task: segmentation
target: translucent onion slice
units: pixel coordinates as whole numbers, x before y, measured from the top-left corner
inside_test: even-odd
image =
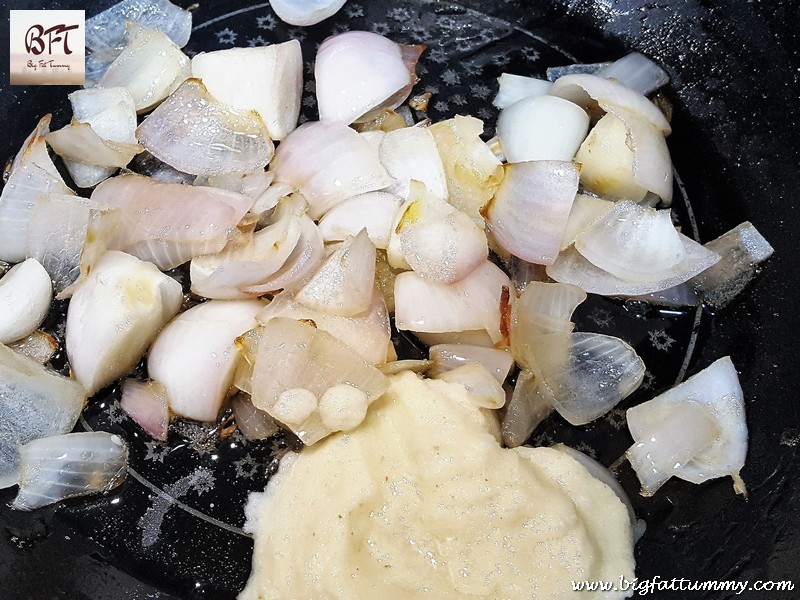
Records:
[[[179,7],[166,0],[124,0],[86,20],[85,46],[96,55],[113,59],[126,47],[125,28],[127,20],[135,21],[145,27],[159,30],[165,34],[179,47],[185,46],[189,39],[191,33],[192,17],[190,12]]]
[[[725,356],[677,386],[649,401],[627,410],[628,426],[636,442],[646,442],[656,430],[662,429],[664,441],[669,441],[670,432],[678,432],[690,427],[693,420],[692,413],[699,414],[699,409],[686,407],[694,404],[701,408],[713,422],[714,426],[706,426],[698,432],[693,451],[681,461],[681,467],[671,474],[694,483],[699,483],[723,476],[732,476],[736,493],[746,495],[746,489],[738,473],[744,465],[747,449],[747,429],[744,399],[737,372],[730,358]],[[676,450],[690,449],[688,445],[684,447],[675,441]],[[678,440],[686,441],[679,432]],[[652,451],[663,452],[656,446]]]
[[[197,79],[188,79],[143,121],[137,130],[137,138],[149,152],[164,162],[183,172],[208,176],[255,171],[265,167],[273,155],[274,147],[262,120],[257,113],[237,110],[220,103],[210,95],[201,81]]]
[[[251,173],[234,173],[207,177],[201,176],[194,178],[193,185],[199,185],[219,188],[238,193],[254,199],[259,199],[269,189],[274,178],[273,174],[262,170],[258,170]],[[276,198],[276,205],[279,198]]]
[[[524,98],[502,110],[498,117],[496,129],[504,155],[509,163],[549,160],[571,161],[586,136],[589,126],[589,116],[582,108],[571,102],[554,96],[544,95]]]
[[[357,235],[342,242],[324,261],[310,278],[295,294],[295,300],[313,309],[323,312],[345,316],[353,316],[363,312],[369,308],[375,281],[376,250],[366,233],[366,229],[362,229]]]
[[[596,75],[584,74],[565,75],[556,81],[551,89],[550,94],[572,101],[585,109],[591,114],[598,114],[598,107],[603,111],[617,114],[617,108],[636,115],[646,120],[665,135],[671,133],[671,128],[660,109],[643,95],[619,83]]]
[[[270,166],[270,170],[275,173],[275,182],[288,184],[299,190],[309,205],[309,217],[318,219],[334,206],[351,197],[382,189],[392,184],[394,180],[380,163],[374,148],[355,131],[343,124],[334,122],[311,122],[298,127],[280,145]]]
[[[44,367],[39,363],[0,344],[0,395],[3,399],[0,406],[0,489],[17,484],[19,461],[17,446],[35,439],[70,432],[75,425],[85,402],[85,392],[80,384]]]
[[[707,243],[704,247],[720,255],[721,260],[692,279],[689,283],[708,305],[718,308],[724,307],[736,297],[756,275],[758,265],[768,259],[774,252],[773,248],[750,222],[744,222],[721,236]]]
[[[45,138],[50,131],[51,114],[47,114],[41,118],[36,127],[26,139],[15,156],[9,167],[7,164],[4,174],[4,181],[7,174],[9,177],[19,166],[32,163],[48,172],[51,176],[65,185],[49,154]]]
[[[445,371],[474,362],[480,364],[490,372],[497,380],[501,384],[505,381],[514,363],[512,356],[508,351],[495,348],[490,348],[465,344],[438,344],[429,348],[430,367],[427,372],[429,376],[435,376]]]
[[[47,137],[47,141],[59,155],[68,160],[81,162],[92,165],[106,167],[125,167],[133,157],[143,149],[137,144],[129,144],[118,142],[106,141],[99,137],[89,124],[83,123],[74,120],[71,124],[57,131],[50,133]]]
[[[393,232],[397,239],[396,246],[402,256],[400,266],[406,264],[422,277],[430,280],[448,284],[460,281],[487,260],[488,246],[485,232],[464,212],[443,201],[431,198],[418,182],[412,182],[410,199],[398,212],[399,220]],[[393,252],[392,242],[390,238],[390,258],[394,258],[393,264],[398,264]]]
[[[0,260],[16,263],[24,260],[27,256],[27,243],[30,226],[30,221],[37,198],[42,194],[59,194],[74,195],[61,178],[40,167],[31,160],[19,164],[11,174],[0,195]]]
[[[640,201],[650,192],[658,196],[666,206],[671,203],[673,188],[671,159],[663,134],[646,120],[633,113],[617,108],[614,114],[609,113],[602,117],[589,134],[575,156],[575,160],[582,164],[581,181],[586,188],[605,197],[630,199]]]
[[[64,165],[73,181],[77,187],[85,189],[94,187],[103,181],[114,175],[118,168],[114,167],[103,167],[84,163],[68,159],[63,159]]]
[[[319,223],[319,230],[325,242],[336,241],[342,241],[351,235],[355,235],[362,229],[366,229],[369,238],[377,249],[384,249],[388,246],[391,229],[396,213],[403,201],[393,194],[385,192],[370,192],[349,199],[335,206],[325,214]]]
[[[219,252],[234,235],[236,226],[252,205],[253,200],[243,195],[215,188],[156,182],[149,178],[128,173],[105,181],[94,190],[91,199],[103,205],[120,209],[121,213],[119,228],[108,248],[122,250],[155,264],[162,270],[172,269],[197,256]]]
[[[412,180],[422,183],[430,195],[445,202],[448,197],[447,182],[443,164],[435,141],[429,129],[421,127],[407,127],[388,132],[381,140],[379,150],[380,161],[396,182],[386,190],[402,198],[408,198]]]
[[[497,79],[499,87],[498,92],[493,101],[493,105],[499,109],[504,109],[509,106],[524,98],[540,96],[548,93],[552,85],[549,81],[534,78],[506,73],[502,73]]]
[[[276,317],[284,317],[302,321],[313,321],[318,329],[328,332],[356,352],[368,363],[375,365],[384,363],[387,358],[387,348],[390,341],[390,331],[389,314],[381,294],[378,290],[374,290],[371,296],[371,302],[368,308],[362,313],[349,317],[317,311],[296,301],[290,292],[285,291],[277,295],[257,316],[258,321],[263,324]]]
[[[574,163],[557,161],[532,161],[506,165],[505,177],[495,196],[481,211],[486,220],[488,228],[500,248],[528,262],[550,265],[556,260],[578,186],[579,172]]]
[[[669,80],[667,73],[652,61],[640,53],[631,53],[596,71],[596,75],[614,80],[643,95],[648,95],[667,84]]]
[[[265,306],[260,300],[226,301],[212,300],[193,307],[172,320],[161,332],[153,344],[149,353],[147,365],[149,375],[166,389],[171,410],[179,416],[206,422],[215,421],[232,384],[234,375],[240,356],[235,344],[236,338],[256,326],[255,315]]]
[[[246,439],[251,440],[259,440],[269,438],[280,430],[278,423],[266,412],[255,407],[247,394],[237,394],[231,401],[231,406],[235,421],[237,426]]]
[[[22,339],[34,332],[44,320],[51,306],[53,294],[50,276],[43,266],[33,257],[13,267],[0,278],[0,344],[7,344]]]
[[[465,212],[480,224],[484,223],[479,211],[494,195],[504,175],[502,164],[489,147],[480,137],[483,132],[483,122],[475,117],[458,115],[454,118],[433,124],[428,128],[435,139],[447,178],[448,200],[452,205]]]
[[[190,75],[190,65],[189,60],[172,41],[161,31],[144,27],[133,21],[126,21],[126,31],[128,45],[110,65],[98,83],[99,87],[109,88],[116,87],[124,87],[129,91],[134,100],[137,112],[142,113],[154,107],[167,97],[171,91]]]
[[[539,380],[530,370],[524,370],[519,373],[511,396],[502,413],[501,432],[503,442],[509,449],[525,444],[539,424],[545,420],[553,410],[552,395],[547,387],[539,385]]]
[[[52,279],[54,288],[58,294],[77,280],[81,272],[81,258],[85,247],[88,243],[95,242],[99,243],[104,240],[94,238],[90,231],[94,233],[98,227],[114,227],[118,221],[119,215],[117,209],[109,209],[93,201],[75,196],[57,195],[39,195],[32,215],[28,243],[28,254],[39,261]],[[89,266],[86,261],[89,257],[88,252],[84,261],[84,267]],[[104,224],[100,223],[101,219],[108,222]]]
[[[8,347],[14,351],[33,360],[42,365],[49,363],[54,354],[58,351],[59,343],[52,335],[41,330],[38,330],[25,337],[15,342],[8,344]]]
[[[99,137],[105,140],[121,142],[136,143],[135,132],[137,123],[134,99],[124,87],[112,87],[110,88],[98,88],[78,90],[69,94],[74,119],[80,122],[89,124]]]
[[[546,68],[546,77],[549,82],[554,82],[560,78],[567,75],[586,74],[595,74],[601,69],[610,65],[610,62],[602,62],[598,63],[579,63]]]
[[[578,332],[569,334],[549,334],[541,336],[533,349],[536,367],[540,370],[543,382],[553,394],[553,404],[560,415],[573,425],[584,425],[603,415],[638,388],[643,380],[645,365],[633,348],[619,338],[593,333]]]
[[[469,393],[468,398],[475,405],[483,408],[496,409],[501,408],[505,403],[506,398],[504,390],[493,374],[488,371],[483,365],[477,362],[470,362],[437,374],[432,378],[462,385]]]
[[[98,260],[91,272],[76,288],[68,307],[66,323],[66,351],[73,376],[84,386],[90,396],[132,369],[141,358],[162,327],[178,312],[183,301],[182,287],[172,278],[162,273],[153,265],[121,252],[108,251]]]
[[[156,381],[141,381],[127,378],[122,385],[122,395],[119,407],[123,410],[153,438],[162,441],[167,440],[170,417],[168,401],[166,389]]]
[[[572,245],[577,237],[607,215],[611,211],[614,206],[613,202],[592,196],[578,193],[573,202],[562,239],[560,249],[563,250]]]
[[[674,227],[669,210],[659,210],[643,207],[631,201],[624,201],[615,205],[607,215],[577,237],[574,248],[596,266],[624,280],[636,282],[651,282],[672,277],[679,273],[687,256],[687,251],[680,235]]]
[[[425,46],[400,45],[379,34],[363,31],[350,31],[327,38],[318,49],[315,64],[316,95],[321,121],[336,121],[347,124],[372,120],[382,108],[396,108],[407,98],[417,78],[415,72],[416,63]]]
[[[485,330],[493,342],[500,343],[505,340],[501,328],[501,301],[504,289],[511,290],[511,283],[507,275],[491,262],[486,261],[462,280],[449,285],[425,279],[412,271],[399,274],[395,282],[395,322],[398,329],[426,333],[444,333],[481,330]]]
[[[124,440],[117,435],[105,432],[88,432],[84,433],[71,433],[34,440],[20,447],[20,470],[19,491],[12,505],[16,510],[33,510],[68,498],[108,492],[121,484],[127,473],[128,449]]]
[[[547,266],[547,274],[556,281],[577,286],[589,293],[611,296],[634,296],[653,293],[668,289],[684,282],[718,262],[721,258],[716,254],[679,233],[686,253],[685,257],[667,277],[651,282],[636,282],[621,279],[597,267],[587,260],[574,248],[569,248],[561,253],[554,264]]]
[[[314,25],[332,16],[339,11],[347,0],[270,0],[270,5],[280,19],[289,24],[299,26],[307,26]]]
[[[259,342],[252,383],[254,405],[281,420],[280,416],[274,412],[286,390],[305,390],[320,402],[320,410],[313,410],[306,418],[294,423],[284,423],[308,446],[334,432],[333,423],[326,423],[324,407],[326,393],[342,384],[352,388],[362,396],[364,404],[368,405],[383,393],[389,385],[386,376],[362,359],[357,353],[328,333],[307,323],[284,318],[273,318],[265,325]]]
[[[282,140],[297,126],[302,92],[303,61],[300,44],[296,39],[282,43],[248,48],[233,48],[194,55],[191,64],[193,77],[200,78],[210,94],[219,101],[238,110],[258,112],[272,139]]]

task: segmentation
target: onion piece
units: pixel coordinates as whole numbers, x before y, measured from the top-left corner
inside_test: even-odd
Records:
[[[236,425],[247,440],[259,440],[269,438],[280,430],[278,423],[266,412],[255,407],[247,394],[240,393],[233,397],[231,401],[231,407]]]
[[[551,265],[557,257],[568,219],[571,207],[578,188],[579,172],[573,163],[557,161],[532,161],[506,165],[504,179],[495,196],[481,211],[486,220],[489,231],[500,248],[528,262]],[[531,220],[530,215],[536,215],[535,220]]]
[[[85,392],[80,384],[44,367],[39,363],[0,344],[0,396],[3,400],[0,404],[0,481],[0,489],[16,485],[18,478],[19,461],[17,446],[35,439],[70,432],[75,425],[85,402]]]
[[[234,301],[222,301],[212,300],[195,306],[181,314],[165,326],[154,342],[149,353],[147,365],[149,375],[166,389],[171,410],[177,415],[191,419],[208,422],[215,420],[232,385],[234,375],[240,356],[235,346],[236,338],[256,325],[255,316],[264,306],[263,302],[256,300]]]
[[[9,348],[14,351],[33,360],[39,364],[46,365],[58,350],[59,342],[51,335],[41,330],[38,330],[25,337],[15,342],[8,344]]]
[[[687,280],[720,261],[720,256],[681,234],[678,234],[686,252],[684,260],[676,266],[673,273],[662,279],[650,282],[634,282],[618,278],[594,265],[586,259],[574,248],[569,248],[561,253],[554,264],[547,266],[547,273],[553,280],[577,286],[589,293],[611,296],[636,296],[666,290]]]
[[[20,470],[19,491],[12,505],[16,510],[33,510],[68,498],[108,492],[122,483],[127,472],[128,450],[126,443],[117,435],[105,432],[87,432],[83,433],[71,433],[34,440],[20,447]]]
[[[483,122],[475,117],[458,115],[454,118],[431,125],[428,129],[435,139],[447,178],[448,200],[455,207],[465,212],[482,226],[483,221],[480,210],[494,195],[504,175],[502,164],[489,147],[480,137],[483,132]]]
[[[53,175],[48,171],[40,167],[31,160],[20,164],[13,171],[0,196],[0,260],[16,263],[24,260],[27,256],[27,243],[31,216],[37,199],[40,194],[58,194],[75,195],[64,183],[62,179]]]
[[[447,284],[460,281],[488,258],[488,246],[485,233],[466,213],[445,202],[431,197],[420,183],[413,181],[409,199],[397,214],[398,220],[390,238],[388,255],[393,265],[402,266],[407,265],[424,278]]]
[[[328,332],[356,352],[369,364],[377,365],[386,362],[388,344],[390,343],[390,328],[388,311],[379,290],[373,290],[371,297],[371,303],[365,312],[349,317],[322,312],[311,308],[296,301],[289,291],[280,292],[257,316],[257,320],[263,324],[276,317],[284,317],[302,321],[313,321],[318,329]]]
[[[524,98],[502,110],[498,116],[496,130],[504,154],[508,162],[539,161],[548,160],[571,161],[587,134],[589,127],[589,117],[584,110],[572,102],[551,95],[543,95]]]
[[[505,341],[501,328],[501,312],[500,307],[504,289],[511,290],[511,282],[505,273],[491,262],[486,261],[461,280],[450,285],[424,279],[412,271],[399,274],[395,282],[395,322],[398,329],[426,333],[445,333],[478,330],[485,330],[495,344]]]
[[[598,115],[598,107],[603,111],[612,113],[616,115],[619,109],[641,117],[651,124],[665,135],[671,133],[671,127],[658,107],[644,96],[619,83],[595,75],[583,74],[561,76],[551,87],[550,94],[572,101],[585,109],[591,115]]]
[[[314,25],[336,14],[347,1],[345,0],[270,0],[270,5],[278,17],[286,23],[297,26],[307,26]]]
[[[138,113],[145,112],[158,104],[168,96],[172,90],[190,75],[190,65],[189,60],[172,41],[161,31],[144,27],[133,21],[126,21],[127,46],[108,67],[97,86],[105,88],[122,87],[127,89],[133,98]]]
[[[534,431],[550,414],[553,410],[552,395],[547,387],[539,384],[539,380],[530,370],[522,370],[518,376],[511,397],[508,401],[502,414],[501,431],[503,443],[509,448],[519,447],[526,442]]]
[[[745,486],[739,475],[745,460],[747,449],[747,429],[744,399],[737,372],[730,358],[725,356],[677,386],[649,401],[627,410],[628,426],[636,443],[628,452],[632,462],[643,467],[636,470],[642,480],[644,492],[653,493],[657,487],[672,475],[693,483],[700,483],[719,477],[732,476],[736,493],[746,495]],[[675,461],[665,461],[651,465],[648,450],[658,457],[680,455]]]
[[[432,378],[462,385],[467,391],[470,402],[482,408],[497,409],[504,405],[506,399],[504,390],[494,375],[478,362],[470,362],[437,374]]]
[[[687,257],[685,245],[673,224],[669,210],[657,210],[640,206],[632,201],[624,201],[615,205],[607,215],[577,237],[574,248],[596,266],[621,279],[634,282],[651,282],[673,277],[679,273]]]
[[[578,236],[590,228],[596,223],[608,215],[614,206],[613,202],[592,196],[578,193],[573,202],[562,239],[560,249],[563,250],[572,245]]]
[[[50,133],[47,137],[47,141],[59,155],[68,160],[104,167],[125,167],[134,156],[143,149],[137,144],[106,141],[99,137],[89,124],[73,120],[71,124],[57,131]]]
[[[119,406],[123,410],[153,438],[162,441],[167,441],[170,416],[166,389],[156,381],[141,381],[127,378],[122,384],[122,395]]]
[[[554,82],[560,78],[567,75],[586,74],[595,74],[600,70],[610,65],[610,62],[602,62],[598,63],[579,63],[546,68],[546,77],[549,82]]]
[[[417,78],[415,72],[416,62],[425,47],[400,45],[379,34],[363,31],[349,31],[328,38],[322,43],[317,52],[314,71],[318,107],[321,121],[336,121],[347,124],[372,120],[382,108],[396,108],[407,98]]]
[[[48,153],[45,137],[49,134],[50,130],[51,114],[46,114],[40,119],[35,128],[23,143],[10,165],[5,167],[4,180],[6,174],[10,177],[19,166],[32,163],[44,170],[63,185],[66,186]]]
[[[190,12],[179,7],[166,0],[123,0],[92,17],[86,20],[85,45],[95,56],[113,60],[125,47],[125,30],[126,20],[134,21],[147,28],[159,30],[165,34],[179,47],[186,46],[191,33],[192,17]]]
[[[73,375],[86,389],[90,396],[133,368],[140,359],[161,328],[179,311],[183,298],[181,286],[172,278],[162,273],[153,265],[121,252],[109,251],[102,255],[86,279],[77,286],[68,307],[66,323],[66,352]]]
[[[269,190],[274,178],[273,174],[263,170],[258,170],[250,173],[233,173],[208,177],[204,176],[197,176],[192,183],[194,185],[213,187],[230,191],[241,194],[253,199],[254,201],[258,199]],[[276,198],[276,205],[279,198]],[[275,205],[268,207],[271,208]]]
[[[424,184],[429,194],[439,200],[446,201],[448,197],[447,182],[443,164],[434,138],[429,129],[421,127],[408,127],[389,132],[382,138],[379,148],[379,156],[381,162],[396,182],[386,190],[402,198],[409,198],[412,179]]]
[[[619,338],[593,333],[578,332],[569,334],[549,334],[541,336],[532,349],[536,367],[541,373],[542,380],[539,385],[546,385],[553,394],[553,406],[572,425],[584,425],[603,415],[638,388],[643,380],[645,365],[633,348]]]
[[[319,222],[319,229],[323,239],[327,242],[334,241],[342,241],[351,235],[355,235],[362,229],[366,229],[369,238],[377,249],[384,249],[388,246],[392,224],[396,213],[403,201],[393,194],[378,191],[366,193],[349,199],[335,206],[326,213]]]
[[[264,325],[253,373],[252,385],[254,405],[280,418],[273,410],[281,395],[287,390],[296,389],[307,390],[323,403],[324,394],[341,383],[351,386],[363,396],[363,401],[368,405],[387,389],[388,381],[385,375],[367,363],[357,354],[330,334],[304,322],[279,317],[272,319]],[[339,423],[326,423],[319,410],[314,410],[307,418],[298,423],[286,423],[295,434],[308,446],[331,434]],[[354,412],[359,407],[353,406]]]
[[[199,79],[188,79],[143,121],[136,131],[137,138],[148,151],[161,160],[179,170],[190,174],[210,176],[241,172],[251,172],[265,167],[273,155],[274,147],[262,120],[256,113],[237,110],[220,103],[212,97]]]
[[[498,383],[502,384],[509,374],[514,361],[510,353],[504,350],[464,344],[437,344],[429,348],[430,367],[427,372],[429,376],[434,377],[443,372],[474,362],[480,364],[497,379]]]
[[[30,258],[16,265],[0,278],[0,344],[6,344],[25,338],[37,329],[49,312],[53,296],[52,286],[49,275],[42,265],[34,258]]]
[[[297,126],[302,92],[303,61],[300,44],[297,40],[291,40],[283,43],[245,48],[234,48],[198,54],[191,59],[192,76],[201,79],[210,94],[219,101],[237,110],[258,112],[271,138],[275,140],[283,140]]]
[[[288,184],[299,190],[309,205],[309,217],[318,219],[334,206],[353,196],[382,189],[392,184],[394,180],[380,163],[373,147],[356,132],[343,124],[334,122],[310,122],[302,125],[292,132],[280,145],[270,166],[270,170],[275,173],[275,182]]]
[[[740,293],[755,276],[758,265],[768,259],[775,250],[750,222],[744,222],[721,236],[705,244],[704,247],[722,256],[720,261],[691,279],[689,283],[707,304],[718,309],[727,305]]]
[[[651,60],[640,53],[631,53],[598,70],[595,75],[614,80],[639,93],[646,96],[667,84],[669,80],[667,73]]]
[[[119,229],[108,248],[122,250],[155,264],[162,270],[174,268],[197,256],[219,252],[234,235],[236,225],[254,202],[246,196],[214,188],[157,182],[142,176],[128,174],[104,181],[94,190],[91,199],[106,206],[119,208],[121,212]]]
[[[48,194],[39,196],[31,217],[28,244],[28,254],[39,261],[52,279],[54,289],[59,294],[78,279],[82,269],[91,268],[90,261],[91,251],[83,252],[87,245],[108,243],[109,236],[95,235],[98,231],[106,228],[113,229],[117,226],[120,217],[118,209],[110,209],[96,202],[75,196]],[[100,252],[104,251],[106,247],[101,247]]]
[[[431,365],[430,361],[422,359],[404,359],[402,360],[394,360],[377,366],[378,369],[387,376],[394,375],[406,371],[411,371],[420,374],[425,373]]]
[[[295,294],[295,300],[316,310],[323,312],[345,316],[353,316],[363,312],[369,308],[375,280],[376,251],[374,246],[367,236],[366,230],[362,229],[356,236],[349,238],[339,245],[325,260],[311,277]]]
[[[502,73],[497,79],[499,87],[498,92],[493,101],[493,105],[499,109],[504,109],[520,100],[524,98],[540,96],[548,93],[552,85],[550,82],[536,78],[517,75],[506,73]]]

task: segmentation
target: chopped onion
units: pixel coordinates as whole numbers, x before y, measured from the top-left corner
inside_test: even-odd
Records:
[[[0,406],[0,489],[15,485],[18,479],[19,461],[17,446],[39,438],[70,432],[75,425],[85,402],[85,392],[80,384],[44,367],[39,363],[0,344],[0,395],[3,399]]]
[[[99,88],[124,87],[129,91],[134,100],[137,112],[142,113],[154,107],[167,97],[173,89],[190,75],[190,65],[189,60],[172,41],[161,31],[144,27],[133,21],[126,21],[126,31],[128,45],[110,65],[98,83]]]
[[[506,73],[502,73],[497,80],[499,87],[498,92],[493,101],[493,105],[499,109],[504,109],[520,100],[524,98],[540,96],[547,94],[552,84],[547,81],[535,78]]]
[[[363,194],[346,200],[330,209],[320,221],[319,226],[320,233],[326,242],[335,241],[342,241],[351,235],[355,235],[362,229],[366,229],[369,238],[377,249],[384,249],[388,246],[392,224],[396,213],[402,203],[401,199],[394,195],[386,192],[379,191]]]
[[[65,184],[49,155],[45,138],[50,131],[51,114],[47,114],[39,120],[36,127],[26,139],[12,162],[10,166],[6,165],[5,174],[10,175],[14,173],[19,166],[27,164],[33,164],[46,171],[55,179],[65,186]]]
[[[84,386],[90,396],[132,369],[141,358],[162,327],[179,311],[183,298],[181,286],[172,278],[162,273],[153,265],[121,252],[109,251],[102,255],[88,276],[76,288],[68,307],[66,323],[66,351],[73,376]]]
[[[237,110],[258,112],[271,138],[282,141],[297,126],[303,85],[303,62],[300,44],[297,40],[291,40],[283,43],[245,48],[233,48],[195,55],[191,60],[192,76],[201,79],[211,95],[221,102]]]
[[[369,308],[374,287],[376,255],[375,247],[369,239],[364,228],[357,235],[342,242],[325,260],[311,277],[295,294],[295,300],[313,309],[323,312],[345,316],[353,316],[363,312]]]
[[[108,492],[122,483],[127,472],[128,450],[126,443],[117,435],[105,432],[89,432],[85,433],[71,433],[34,440],[20,447],[20,470],[19,491],[12,505],[16,510],[33,510],[68,498]]]
[[[502,439],[507,448],[512,448],[524,445],[538,425],[548,417],[553,410],[552,394],[546,386],[540,386],[538,378],[529,370],[523,370],[519,374],[512,394],[502,414],[501,429]]]
[[[164,271],[183,264],[194,257],[220,251],[233,235],[236,225],[254,202],[245,196],[215,188],[157,182],[141,175],[128,174],[104,181],[93,191],[92,200],[121,210],[120,225],[109,247],[122,250],[155,264]]]
[[[357,195],[382,189],[392,184],[393,179],[379,161],[374,148],[355,131],[343,124],[335,122],[311,122],[298,127],[280,145],[270,166],[270,170],[275,173],[275,182],[288,184],[299,190],[309,205],[309,216],[317,220],[336,204]]]
[[[524,98],[502,110],[497,121],[497,132],[503,152],[508,162],[539,161],[548,160],[571,161],[586,136],[589,126],[589,116],[582,108],[571,102],[554,96],[543,95]]]
[[[495,348],[490,348],[465,344],[438,344],[429,348],[430,366],[427,372],[429,376],[434,377],[443,372],[471,363],[479,363],[502,384],[508,375],[514,363],[512,356],[508,351]]]
[[[57,131],[50,133],[47,137],[47,141],[60,156],[67,160],[103,167],[125,167],[135,155],[141,151],[141,147],[137,144],[132,144],[103,140],[93,129],[91,125],[73,120],[71,124]]]
[[[394,360],[377,366],[378,369],[387,376],[394,375],[406,371],[412,371],[419,374],[426,372],[431,365],[431,361],[420,359],[405,359],[403,360]]]
[[[736,493],[746,495],[746,490],[739,473],[744,464],[747,450],[747,429],[743,394],[735,367],[729,357],[723,357],[677,386],[649,401],[627,410],[628,426],[636,443],[629,451],[629,457],[636,468],[642,482],[644,492],[652,493],[672,475],[694,483],[699,483],[723,476],[732,476]]]
[[[170,417],[167,393],[165,387],[155,381],[140,381],[132,379],[126,379],[122,385],[122,395],[119,406],[123,410],[153,438],[162,441],[167,440]]]
[[[52,285],[49,274],[35,258],[30,258],[16,265],[0,278],[0,344],[7,344],[24,338],[36,330],[43,321],[49,311],[53,297]]]
[[[448,197],[447,182],[443,164],[434,138],[429,129],[422,127],[408,127],[392,131],[383,136],[379,148],[379,156],[381,162],[396,182],[386,190],[402,198],[408,199],[412,180],[423,183],[429,194],[439,200],[446,201]]]
[[[59,344],[57,340],[51,335],[41,330],[38,330],[25,337],[15,342],[8,344],[8,347],[14,351],[33,360],[39,364],[46,365],[57,351]]]
[[[578,188],[579,172],[574,163],[557,161],[532,161],[506,165],[506,174],[494,198],[482,210],[489,230],[500,248],[528,262],[551,265],[557,257],[572,205]]]
[[[274,177],[273,174],[263,170],[258,170],[251,173],[233,173],[208,177],[202,176],[198,176],[193,180],[193,185],[197,185],[213,187],[230,191],[244,195],[255,200],[259,199],[269,190]],[[276,205],[279,198],[276,198]]]
[[[255,407],[247,394],[240,393],[233,397],[231,401],[231,406],[236,424],[244,437],[249,440],[259,440],[268,438],[278,432],[280,428],[276,421],[266,412]]]
[[[487,260],[463,279],[455,283],[445,284],[425,279],[412,271],[399,274],[395,282],[395,321],[398,329],[425,333],[445,333],[475,330],[485,330],[495,344],[503,342],[504,338],[501,328],[501,300],[504,288],[511,290],[511,283],[505,272]]]
[[[289,24],[299,26],[307,26],[314,25],[334,15],[345,4],[346,0],[269,0],[270,5],[280,19]]]
[[[469,400],[475,405],[483,408],[496,409],[501,408],[505,403],[506,398],[504,390],[494,375],[487,370],[483,365],[477,362],[469,362],[438,374],[432,378],[462,385],[467,391]]]
[[[546,68],[546,77],[549,82],[554,82],[560,78],[567,75],[586,74],[595,74],[600,70],[610,65],[610,62],[602,62],[598,63],[580,63]]]
[[[330,389],[341,384],[346,384],[363,394],[363,402],[368,405],[384,392],[389,385],[385,375],[367,363],[357,354],[330,334],[307,323],[279,317],[269,320],[264,326],[258,349],[252,380],[253,404],[279,418],[272,410],[285,390],[305,389],[321,400]],[[307,445],[311,445],[331,433],[341,424],[352,425],[350,421],[344,423],[339,421],[326,423],[320,410],[315,410],[299,423],[285,423]],[[351,405],[353,411],[362,414],[357,406]]]
[[[584,194],[578,193],[573,202],[562,239],[560,249],[563,250],[572,245],[577,237],[607,215],[611,211],[614,206],[613,202]]]
[[[251,172],[265,167],[273,155],[274,147],[263,121],[256,113],[237,110],[219,102],[212,97],[199,79],[188,79],[143,121],[136,132],[138,139],[149,152],[164,162],[181,171],[192,174],[210,176],[240,172]]]
[[[212,300],[195,306],[179,315],[164,327],[150,349],[147,365],[149,375],[166,389],[171,410],[177,415],[195,420],[209,422],[216,419],[231,386],[240,356],[235,346],[235,339],[256,325],[255,316],[265,305],[259,300],[227,301]]]
[[[603,415],[638,388],[643,380],[645,365],[633,348],[619,338],[593,333],[578,332],[569,334],[544,334],[533,348],[536,368],[540,370],[542,378],[540,385],[546,385],[552,393],[554,408],[572,425],[584,425]]]
[[[314,70],[317,100],[321,121],[336,121],[347,124],[372,120],[383,108],[396,108],[407,98],[417,78],[415,72],[416,63],[425,46],[400,45],[379,34],[363,31],[349,31],[327,38],[321,45],[317,53]]]
[[[596,75],[614,80],[643,95],[647,95],[669,83],[669,77],[666,72],[652,61],[640,53],[631,53],[596,71]]]

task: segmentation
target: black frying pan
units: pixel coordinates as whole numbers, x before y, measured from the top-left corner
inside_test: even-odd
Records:
[[[491,128],[494,79],[502,70],[542,76],[546,66],[613,59],[632,49],[644,52],[663,65],[673,78],[667,94],[673,105],[673,134],[669,139],[674,164],[685,185],[690,208],[679,198],[674,206],[685,229],[691,231],[690,209],[695,216],[700,241],[710,240],[744,220],[751,220],[777,250],[757,280],[732,304],[715,315],[666,315],[651,307],[594,299],[578,314],[578,328],[603,331],[608,322],[637,347],[653,374],[648,387],[622,406],[634,404],[729,353],[739,369],[747,401],[750,448],[742,475],[751,492],[747,502],[735,496],[727,479],[698,486],[673,480],[650,499],[639,498],[635,478],[626,464],[618,472],[648,530],[637,547],[637,573],[642,579],[735,580],[792,580],[800,586],[800,495],[794,486],[799,467],[800,424],[795,393],[798,286],[793,261],[798,254],[793,237],[798,176],[798,114],[800,62],[795,21],[799,6],[792,0],[758,3],[663,2],[587,0],[544,2],[465,1],[462,6],[421,0],[350,1],[335,18],[305,31],[304,54],[310,61],[315,44],[335,30],[373,28],[403,42],[427,42],[431,49],[422,63],[427,70],[418,88],[436,90],[428,115],[437,120],[459,111],[480,115]],[[246,492],[263,488],[272,460],[286,445],[280,440],[246,446],[216,442],[215,431],[178,423],[166,447],[151,446],[114,406],[117,390],[111,389],[90,404],[82,427],[99,427],[123,433],[131,444],[136,474],[109,498],[70,502],[28,514],[7,509],[14,490],[0,490],[0,599],[234,598],[248,576],[251,541],[239,532]],[[238,45],[253,40],[281,41],[293,33],[272,19],[268,5],[207,0],[194,11],[195,32],[188,51],[222,48],[233,33]],[[55,128],[68,121],[67,87],[8,87],[7,54],[0,58],[0,158],[10,157],[41,115],[53,111]],[[532,443],[566,442],[593,450],[601,461],[610,465],[632,441],[614,417],[576,430],[553,416],[535,433]],[[113,3],[109,0],[81,3],[36,1],[12,2],[12,8],[85,8],[89,16]],[[659,592],[654,598],[724,598],[732,595]],[[795,592],[741,594],[738,598],[799,598],[800,587]],[[205,488],[195,474],[206,468],[216,486]],[[158,527],[145,544],[141,524]],[[59,311],[45,325],[58,333]],[[303,109],[313,119],[313,105]]]

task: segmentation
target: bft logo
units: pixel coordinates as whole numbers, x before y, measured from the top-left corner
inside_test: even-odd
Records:
[[[30,11],[26,10],[10,10],[10,84],[15,85],[79,85],[85,82],[85,11],[51,10]]]

